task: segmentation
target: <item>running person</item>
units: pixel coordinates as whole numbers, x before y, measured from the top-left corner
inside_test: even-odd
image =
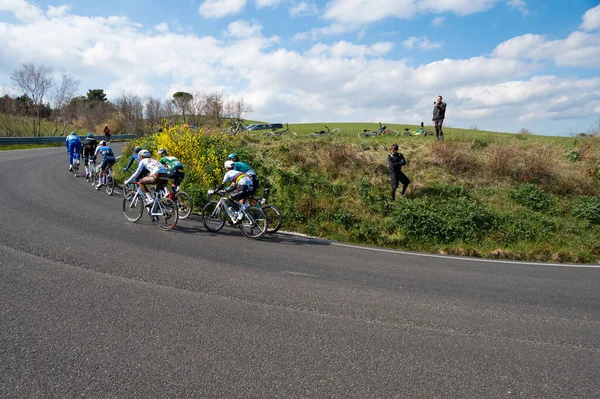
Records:
[[[245,173],[234,170],[234,162],[228,159],[224,164],[226,171],[222,183],[213,191],[209,191],[210,194],[222,189],[226,183],[231,182],[231,184],[224,190],[227,192],[231,192],[230,197],[231,200],[238,201],[242,204],[242,208],[245,209],[250,205],[244,202],[253,190],[252,181]],[[238,223],[243,217],[243,215],[240,211],[237,216]],[[235,203],[231,203],[232,207],[237,211]]]
[[[91,172],[88,166],[90,158],[94,156],[98,143],[95,139],[93,133],[88,133],[86,138],[84,139],[82,147],[82,152],[84,160],[84,164],[86,173],[86,179],[90,179]]]
[[[172,199],[175,194],[177,188],[181,183],[185,176],[184,170],[184,166],[177,158],[173,156],[169,156],[166,149],[160,148],[158,151],[159,156],[162,156],[159,161],[162,164],[167,167],[168,171],[168,178],[173,180],[171,188],[171,192],[168,197]]]
[[[106,175],[108,168],[114,164],[116,160],[112,148],[108,146],[105,140],[101,140],[94,154],[94,160],[97,156],[99,152],[102,156],[102,162],[100,168],[99,176],[99,180],[95,188],[98,190],[106,183],[105,173]]]
[[[228,155],[228,160],[234,161],[234,170],[242,172],[246,174],[252,181],[252,186],[250,194],[253,194],[257,190],[259,183],[256,172],[247,164],[239,161],[239,157],[236,153],[232,153]]]
[[[152,203],[153,199],[146,186],[148,184],[156,184],[158,191],[162,190],[164,186],[168,183],[167,171],[159,161],[150,157],[151,155],[150,151],[146,150],[142,150],[138,153],[140,161],[136,170],[132,176],[123,183],[126,185],[134,181],[143,173],[149,173],[146,177],[141,178],[138,183],[146,198],[144,202],[146,206]]]
[[[69,171],[73,171],[73,163],[75,160],[78,164],[80,159],[81,145],[81,141],[79,137],[75,132],[71,132],[66,138],[65,142],[66,144],[67,151],[69,154]]]

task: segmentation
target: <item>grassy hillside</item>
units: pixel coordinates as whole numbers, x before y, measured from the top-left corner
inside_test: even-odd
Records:
[[[272,189],[271,201],[285,213],[284,229],[337,240],[417,251],[499,258],[562,262],[600,262],[600,163],[600,141],[597,137],[575,138],[522,135],[445,128],[445,142],[441,143],[430,137],[388,137],[358,138],[356,134],[364,128],[378,128],[377,124],[326,123],[330,128],[339,127],[343,132],[338,136],[310,137],[310,133],[321,129],[324,124],[294,124],[289,127],[299,135],[274,138],[260,138],[259,132],[237,137],[204,135],[202,131],[190,132],[173,129],[135,143],[154,151],[163,145],[174,155],[180,157],[189,170],[184,189],[193,194],[199,205],[206,200],[206,190],[215,187],[222,177],[221,165],[229,152],[235,151],[258,172],[261,182]],[[408,161],[404,171],[412,181],[405,198],[390,202],[386,157],[391,143],[397,143]],[[417,128],[413,125],[387,125],[391,129]]]

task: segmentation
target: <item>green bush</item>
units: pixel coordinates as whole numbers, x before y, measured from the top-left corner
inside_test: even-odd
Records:
[[[406,202],[403,207],[397,210],[393,216],[393,220],[402,230],[407,238],[412,241],[421,242],[449,243],[456,242],[476,242],[488,234],[496,226],[496,217],[489,209],[465,196],[455,198],[437,199],[425,197]]]
[[[513,200],[522,205],[530,209],[537,211],[550,211],[554,206],[555,202],[553,197],[549,194],[545,192],[536,185],[530,183],[526,183],[520,185],[517,189],[512,191],[510,195]]]
[[[581,161],[580,153],[576,150],[572,149],[568,151],[564,154],[564,156],[565,158],[570,161],[573,162]]]
[[[550,238],[559,229],[554,219],[542,213],[533,211],[528,209],[522,209],[512,213],[498,217],[498,224],[496,232],[493,236],[495,240],[505,244],[521,242],[533,242]]]
[[[600,225],[600,200],[598,197],[586,196],[579,196],[572,202],[570,208],[570,212],[576,217],[580,219],[586,220],[593,224]]]

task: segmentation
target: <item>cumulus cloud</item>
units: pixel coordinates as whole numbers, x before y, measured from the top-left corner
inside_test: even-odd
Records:
[[[510,7],[518,10],[525,16],[529,15],[528,4],[526,1],[522,0],[510,0],[505,3]]]
[[[431,25],[435,27],[437,27],[442,26],[445,22],[445,18],[443,17],[436,17],[431,21]]]
[[[595,30],[600,28],[600,5],[590,9],[584,14],[583,18],[583,22],[581,28],[586,31],[590,31]]]
[[[56,7],[54,6],[50,6],[48,7],[47,16],[51,18],[64,16],[65,15],[71,10],[71,6],[69,5],[61,5]]]
[[[164,33],[168,31],[168,24],[166,23],[160,23],[156,25],[153,28],[159,32]]]
[[[42,18],[44,14],[41,9],[33,4],[31,4],[24,0],[3,0],[0,4],[0,11],[7,11],[13,13],[16,18],[22,21],[27,22]]]
[[[441,48],[443,44],[440,42],[431,42],[426,36],[422,37],[417,37],[411,36],[402,43],[406,48],[411,49],[419,49],[424,51],[439,48]]]
[[[270,7],[275,7],[279,5],[280,2],[281,4],[281,0],[255,0],[255,1],[257,8]]]
[[[229,24],[226,33],[225,31],[226,36],[231,36],[239,38],[244,38],[253,36],[260,33],[262,29],[262,26],[255,24],[251,24],[247,21],[242,20],[238,20],[233,22]]]
[[[494,55],[500,57],[528,59],[537,61],[544,60],[549,60],[554,62],[558,66],[583,67],[596,68],[600,61],[600,34],[593,34],[577,31],[570,34],[566,39],[558,40],[547,40],[545,36],[541,35],[528,34],[516,37],[499,44],[493,51]]]
[[[244,8],[246,4],[246,0],[204,0],[200,5],[198,10],[201,15],[206,18],[221,18],[230,15],[234,15],[239,13]]]
[[[294,17],[301,16],[306,16],[317,15],[319,12],[319,8],[314,4],[303,1],[291,7],[289,11],[290,15]]]

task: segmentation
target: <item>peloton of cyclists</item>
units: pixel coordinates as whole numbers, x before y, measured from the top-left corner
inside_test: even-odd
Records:
[[[91,175],[91,171],[89,168],[89,159],[93,157],[95,153],[98,143],[93,134],[92,133],[88,133],[86,138],[83,140],[82,151],[83,156],[86,175],[86,179],[89,179]]]
[[[73,162],[77,162],[79,164],[81,148],[81,141],[79,137],[75,132],[71,132],[66,138],[65,142],[66,144],[67,151],[69,154],[69,171],[73,171]]]
[[[157,190],[158,191],[162,190],[164,186],[168,183],[168,172],[158,160],[151,158],[151,153],[147,150],[142,150],[138,153],[140,161],[136,170],[133,175],[128,178],[124,183],[126,185],[136,181],[137,178],[144,173],[149,174],[139,180],[139,186],[146,197],[143,203],[147,206],[150,205],[153,201],[152,197],[147,188],[146,184],[156,184]]]
[[[176,192],[177,188],[181,183],[185,176],[184,170],[184,166],[177,158],[173,156],[169,156],[165,148],[160,148],[158,151],[158,155],[163,158],[160,158],[159,162],[168,169],[168,178],[173,180],[169,197],[172,199]]]
[[[234,170],[234,161],[228,159],[224,164],[226,171],[222,183],[214,190],[210,190],[208,194],[211,194],[222,189],[226,183],[231,182],[231,184],[224,190],[227,192],[231,192],[230,197],[231,200],[238,201],[242,204],[242,209],[246,209],[250,205],[245,201],[253,190],[252,180],[243,172]],[[235,202],[229,202],[234,211],[238,211]],[[243,217],[242,213],[238,212],[236,222],[239,222]]]
[[[99,152],[102,156],[102,162],[100,168],[99,176],[99,180],[96,186],[96,189],[99,190],[102,186],[106,184],[106,175],[108,168],[114,164],[116,160],[112,148],[108,146],[105,140],[101,140],[94,154],[94,160],[97,156]]]

